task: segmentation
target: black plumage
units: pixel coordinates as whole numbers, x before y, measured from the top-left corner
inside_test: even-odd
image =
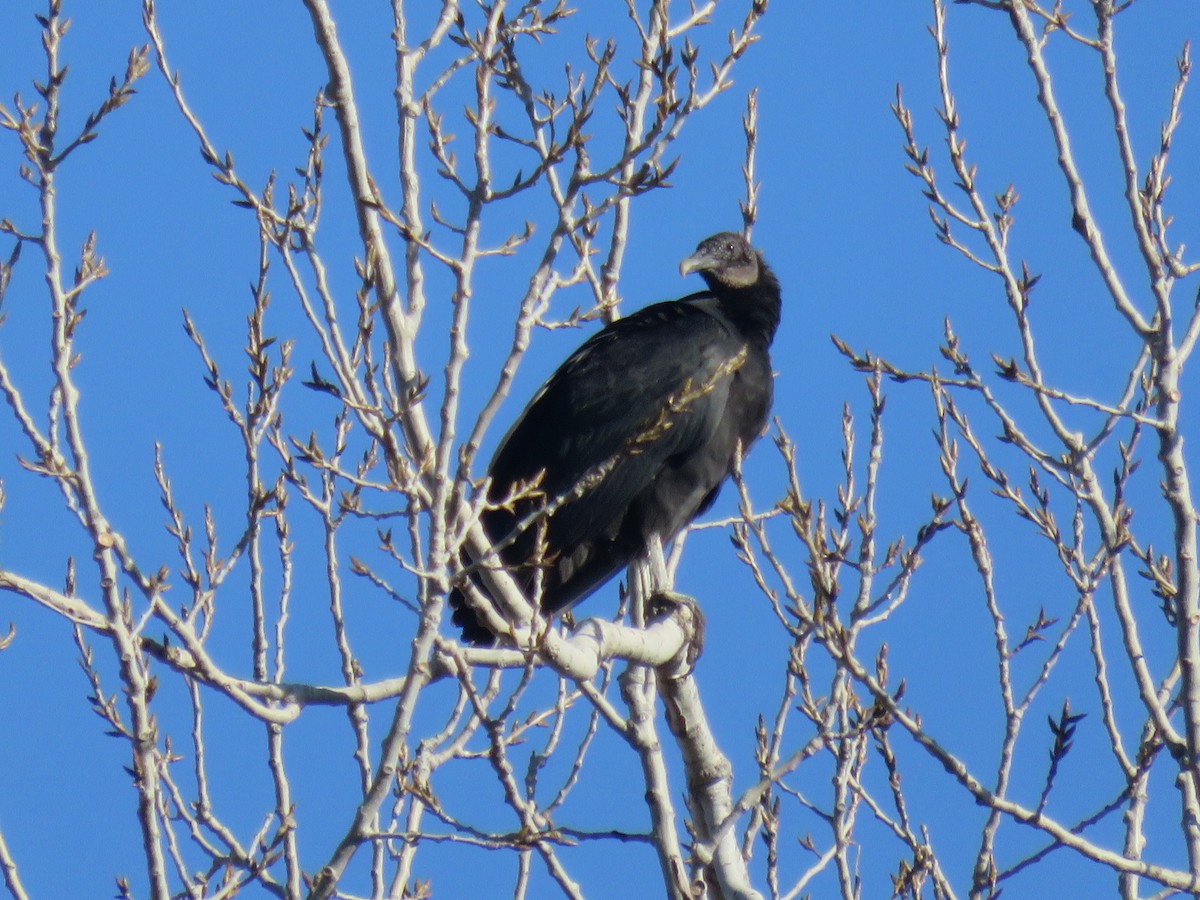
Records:
[[[680,265],[681,275],[699,271],[709,290],[642,309],[605,327],[580,346],[538,391],[503,440],[490,465],[489,500],[495,503],[513,494],[515,485],[536,484],[536,491],[505,508],[489,508],[481,521],[492,541],[503,540],[534,511],[568,498],[500,550],[500,559],[531,597],[536,593],[535,568],[541,565],[541,608],[550,615],[577,604],[642,553],[652,535],[665,542],[710,507],[734,463],[737,445],[747,448],[765,430],[773,392],[769,349],[780,318],[780,285],[760,254],[740,234],[725,232],[706,239]],[[455,589],[449,599],[465,641],[484,645],[495,639]]]

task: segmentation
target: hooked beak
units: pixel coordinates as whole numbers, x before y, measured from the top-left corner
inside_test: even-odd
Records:
[[[679,269],[681,276],[685,276],[691,273],[711,268],[714,266],[714,261],[709,255],[699,250],[682,260],[679,265]]]

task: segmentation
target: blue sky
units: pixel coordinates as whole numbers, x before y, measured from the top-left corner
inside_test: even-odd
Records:
[[[739,227],[744,92],[759,90],[760,217],[753,236],[785,286],[785,317],[775,345],[777,415],[798,446],[804,492],[832,503],[841,474],[841,413],[850,402],[864,448],[869,406],[862,379],[836,354],[831,333],[913,370],[935,365],[947,316],[981,370],[991,353],[1011,357],[1019,347],[998,283],[935,241],[917,182],[903,170],[902,135],[888,108],[901,82],[921,140],[940,152],[935,65],[926,3],[802,4],[776,0],[729,90],[686,129],[672,187],[637,204],[621,292],[627,310],[698,289],[677,275],[677,261],[713,231]],[[210,176],[157,71],[60,175],[64,251],[70,255],[93,228],[112,274],[90,293],[78,374],[96,475],[108,515],[148,561],[174,562],[151,465],[159,441],[180,502],[196,522],[211,503],[228,546],[242,495],[239,443],[202,379],[202,368],[180,324],[186,306],[235,384],[258,250],[254,222]],[[69,631],[60,620],[0,594],[0,629],[14,621],[19,637],[0,657],[0,825],[31,891],[38,896],[108,896],[119,872],[144,896],[125,749],[89,710]],[[1067,390],[1112,399],[1136,350],[1071,229],[1069,206],[1028,70],[1002,13],[957,5],[949,11],[952,63],[965,135],[987,197],[1014,183],[1020,192],[1013,252],[1043,274],[1033,313],[1051,382]],[[251,185],[302,164],[313,96],[324,77],[307,18],[297,3],[161,5],[169,54],[199,115]],[[990,633],[963,540],[949,535],[932,549],[903,610],[872,639],[888,641],[892,672],[907,679],[909,701],[956,754],[990,775],[999,724]],[[708,531],[691,537],[677,587],[700,598],[708,618],[708,643],[697,677],[740,789],[752,782],[753,721],[778,703],[783,640],[723,533]],[[0,565],[59,586],[67,553],[89,556],[54,487],[23,472],[13,458],[26,450],[11,417],[0,414],[0,471],[8,501],[0,514]],[[1183,39],[1200,37],[1200,9],[1190,0],[1142,0],[1120,19],[1119,48],[1138,159],[1154,151]],[[1127,224],[1095,59],[1059,40],[1049,54],[1100,223],[1111,232],[1117,266],[1136,286],[1140,263]],[[319,866],[353,812],[354,776],[341,712],[315,709],[288,730],[300,791],[306,865]],[[880,515],[882,535],[913,535],[940,483],[927,388],[889,385]],[[144,39],[138,5],[77,3],[64,57],[71,67],[63,121],[78,122]],[[976,505],[995,536],[1001,593],[1017,634],[1042,606],[1063,617],[1074,602],[1046,547],[987,494],[977,472]],[[370,154],[388,172],[393,139],[388,6],[344,3],[335,9],[354,67]],[[1038,723],[1067,697],[1087,714],[1055,800],[1067,822],[1110,795],[1115,773],[1086,763],[1103,738],[1081,635],[1031,715]],[[926,757],[905,746],[919,819],[929,821],[956,885],[967,884],[981,813]],[[32,397],[42,397],[49,382],[44,288],[32,259],[21,261],[5,299],[0,354]],[[520,267],[497,263],[480,274],[467,404],[483,402],[508,339]],[[32,97],[30,79],[43,77],[34,3],[13,0],[0,8],[0,97]],[[366,591],[349,609],[364,665],[373,678],[395,673],[411,621]],[[583,787],[571,811],[588,825],[639,824],[609,785],[637,777],[634,761],[607,735],[603,769]],[[296,594],[290,676],[323,681],[337,677],[321,599]],[[1200,247],[1193,212],[1200,201],[1200,138],[1190,97],[1173,156],[1176,238]],[[432,847],[423,857],[438,896],[476,896],[488,872],[510,879],[512,861]],[[526,397],[584,336],[566,330],[539,335],[490,440],[497,440]],[[225,704],[210,703],[214,769],[235,780],[247,745],[261,753],[261,731]],[[16,177],[21,155],[14,136],[0,132],[0,217],[36,226],[36,195]],[[357,239],[344,198],[333,197],[324,220],[337,287],[350,296]],[[615,873],[610,854],[589,848],[577,852],[584,889],[628,877],[625,894],[639,897],[654,861]],[[1168,782],[1147,826],[1153,861],[1183,864]],[[280,279],[270,315],[279,333],[297,337],[294,360],[302,373],[317,351]],[[783,469],[768,439],[748,462],[747,479],[760,508],[781,495]],[[328,426],[333,405],[296,385],[286,401],[289,426],[297,435]],[[1112,877],[1059,851],[1052,877],[1086,892],[1111,891]],[[243,614],[231,599],[218,659],[248,672]],[[1141,523],[1157,545],[1167,541],[1150,456],[1137,487],[1148,506]],[[590,8],[567,23],[555,54],[577,53],[584,36],[611,24]],[[1147,591],[1145,640],[1165,673],[1172,639]],[[1021,750],[1035,775],[1020,797],[1035,796],[1049,739],[1032,724]],[[432,305],[427,325],[428,371],[438,371],[445,309]],[[1010,826],[1001,844],[1008,863],[1042,841]],[[228,815],[252,831],[259,808],[228,791]],[[719,45],[740,15],[728,0],[706,39]],[[822,800],[828,777],[817,768],[796,782]],[[862,862],[869,885],[887,885],[885,869],[868,852]],[[1049,884],[1017,880],[1005,896],[1036,896]],[[163,725],[186,729],[187,721],[164,697]],[[297,505],[293,517],[299,540],[317,535]],[[566,292],[555,301],[562,315],[587,297]],[[787,546],[794,573],[805,580],[800,546]],[[482,789],[465,773],[447,794]],[[545,212],[532,205],[514,209],[515,221]],[[1000,393],[1028,413],[1028,404],[1015,389]],[[589,602],[611,610],[616,588]],[[433,689],[429,722],[448,691]],[[713,515],[735,510],[728,490]],[[301,562],[300,574],[318,574],[316,558]],[[355,532],[369,546],[372,528]]]

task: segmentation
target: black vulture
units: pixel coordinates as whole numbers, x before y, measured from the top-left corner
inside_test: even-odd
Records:
[[[697,271],[709,288],[678,300],[658,303],[613,322],[583,343],[538,391],[502,441],[490,465],[489,503],[498,505],[522,485],[534,485],[515,502],[486,509],[481,523],[492,541],[508,539],[521,521],[535,520],[499,552],[500,560],[532,599],[537,589],[535,570],[541,568],[540,605],[547,615],[564,611],[589,595],[644,552],[650,539],[657,535],[664,544],[711,506],[734,463],[738,445],[745,451],[765,430],[774,389],[769,350],[782,310],[779,282],[759,254],[740,233],[724,232],[705,239],[679,266],[682,276]],[[495,639],[456,588],[449,597],[454,619],[467,643],[490,644]],[[531,515],[550,505],[549,515]]]

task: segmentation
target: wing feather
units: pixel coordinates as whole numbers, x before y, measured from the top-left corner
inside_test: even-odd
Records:
[[[620,545],[622,521],[633,503],[649,489],[668,466],[704,445],[718,428],[728,400],[730,363],[745,346],[706,294],[650,306],[614,323],[585,342],[546,382],[504,438],[490,466],[493,499],[505,496],[517,482],[528,482],[541,475],[542,502],[575,491],[583,479],[603,471],[603,477],[556,511],[547,525],[546,540],[551,555],[575,555],[564,575],[587,564],[589,580],[601,582],[627,561],[628,550]],[[502,538],[535,504],[530,500],[515,512],[495,511],[484,520],[494,539]],[[535,539],[532,532],[514,543],[508,558],[517,563],[529,559]],[[573,602],[583,595],[572,589],[562,602]]]

